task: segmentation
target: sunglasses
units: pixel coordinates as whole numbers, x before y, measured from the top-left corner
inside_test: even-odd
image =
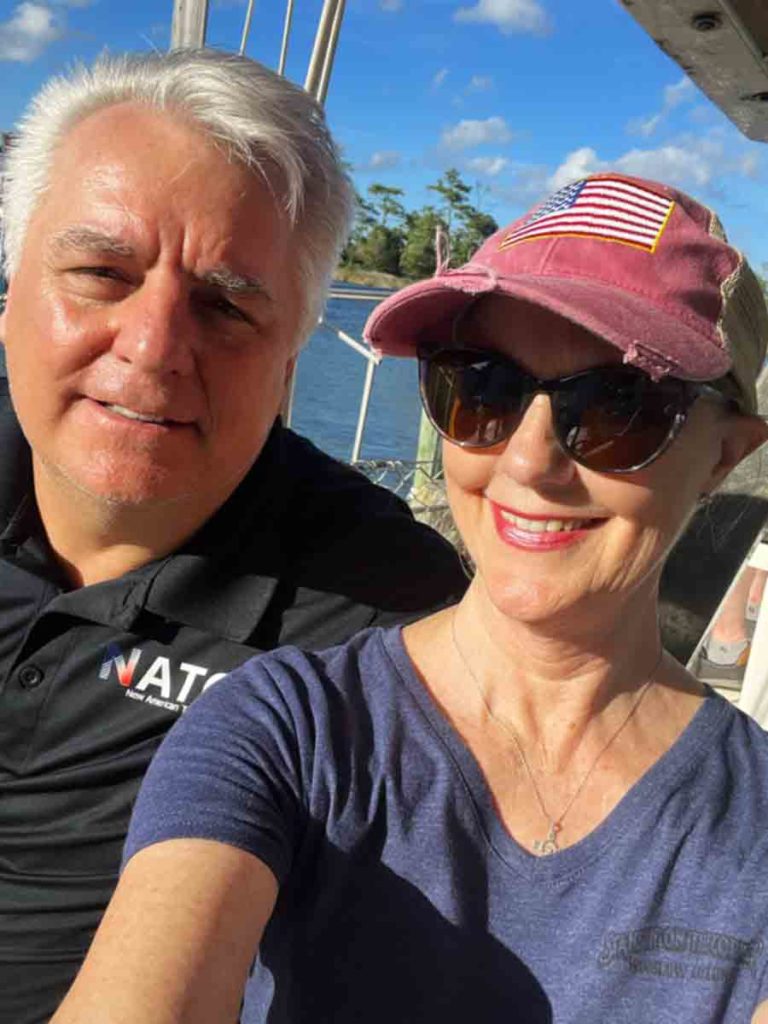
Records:
[[[555,437],[562,450],[578,464],[602,473],[628,473],[642,469],[659,457],[679,433],[695,400],[705,394],[727,401],[721,393],[708,385],[667,377],[655,382],[643,371],[630,366],[611,366],[589,369],[563,377],[540,381],[509,358],[485,349],[439,349],[419,351],[420,383],[423,405],[436,430],[448,441],[467,448],[488,448],[507,441],[519,426],[533,397],[541,392],[550,396]]]

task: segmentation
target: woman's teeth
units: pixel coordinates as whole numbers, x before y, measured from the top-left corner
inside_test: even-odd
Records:
[[[589,519],[529,519],[500,509],[501,519],[520,530],[533,533],[546,532],[567,532],[588,527],[594,521]]]

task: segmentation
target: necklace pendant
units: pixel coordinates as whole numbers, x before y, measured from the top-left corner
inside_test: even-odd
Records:
[[[551,855],[559,851],[559,847],[557,843],[557,834],[560,830],[560,825],[554,821],[550,823],[549,830],[545,839],[534,841],[533,847],[535,852],[541,856]]]

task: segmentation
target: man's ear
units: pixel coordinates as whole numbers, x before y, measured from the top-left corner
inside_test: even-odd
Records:
[[[291,381],[294,374],[299,353],[297,352],[289,358],[286,364],[284,375],[283,392],[279,410],[279,414],[285,419],[289,413],[291,401]]]
[[[4,308],[1,314],[0,312],[0,345],[4,345],[6,312]]]
[[[284,387],[287,389],[294,374],[298,357],[298,352],[289,358],[286,364],[284,376]]]
[[[768,440],[768,424],[764,418],[756,415],[739,415],[730,415],[725,425],[720,458],[714,468],[707,489],[708,493],[714,491],[737,465]]]

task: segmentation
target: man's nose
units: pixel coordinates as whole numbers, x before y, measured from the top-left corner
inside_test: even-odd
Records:
[[[148,278],[127,298],[123,301],[115,312],[115,332],[112,350],[118,358],[148,372],[185,375],[192,372],[199,343],[199,325],[193,315],[188,289],[182,280],[166,275],[154,282]]]
[[[550,484],[561,485],[569,483],[576,476],[576,465],[558,443],[554,427],[551,400],[547,394],[537,394],[532,400],[526,410],[520,423],[508,441],[500,457],[502,470],[522,486],[534,487]]]

